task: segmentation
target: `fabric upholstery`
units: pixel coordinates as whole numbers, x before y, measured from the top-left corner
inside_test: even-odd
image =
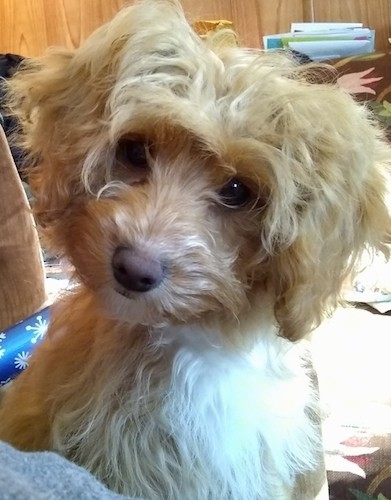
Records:
[[[0,266],[0,331],[23,319],[33,313],[42,306],[45,300],[45,283],[43,265],[39,241],[27,198],[24,191],[23,186],[12,158],[8,144],[3,131],[0,126]]]

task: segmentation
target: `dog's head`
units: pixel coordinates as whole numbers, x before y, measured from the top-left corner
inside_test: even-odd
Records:
[[[145,1],[120,12],[112,22],[99,29],[75,52],[53,51],[25,65],[12,82],[11,99],[23,126],[24,142],[36,164],[30,178],[36,198],[35,212],[53,251],[69,256],[81,280],[104,301],[111,315],[152,324],[189,321],[246,314],[253,308],[262,308],[261,293],[271,299],[282,336],[297,340],[319,321],[325,310],[336,303],[342,282],[366,244],[382,250],[386,236],[385,173],[391,154],[365,110],[334,85],[313,83],[313,70],[299,65],[285,56],[235,48],[223,48],[212,40],[202,41],[191,29],[176,1]]]

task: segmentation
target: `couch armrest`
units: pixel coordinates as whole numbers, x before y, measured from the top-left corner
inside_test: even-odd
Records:
[[[45,303],[45,278],[40,246],[36,229],[25,192],[10,152],[8,144],[3,131],[0,126],[0,264],[0,331],[32,314]]]

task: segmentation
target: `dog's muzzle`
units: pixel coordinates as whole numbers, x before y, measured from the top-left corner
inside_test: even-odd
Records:
[[[141,293],[148,292],[158,287],[163,280],[166,273],[166,266],[158,260],[136,249],[129,247],[120,246],[115,249],[112,260],[112,268],[114,277],[119,284],[127,290]]]

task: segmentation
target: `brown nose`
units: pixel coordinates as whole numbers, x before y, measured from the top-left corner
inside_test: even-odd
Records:
[[[114,276],[117,282],[129,291],[142,292],[147,292],[154,289],[162,282],[165,272],[165,266],[157,260],[132,248],[120,246],[115,251],[112,260],[112,267]]]

